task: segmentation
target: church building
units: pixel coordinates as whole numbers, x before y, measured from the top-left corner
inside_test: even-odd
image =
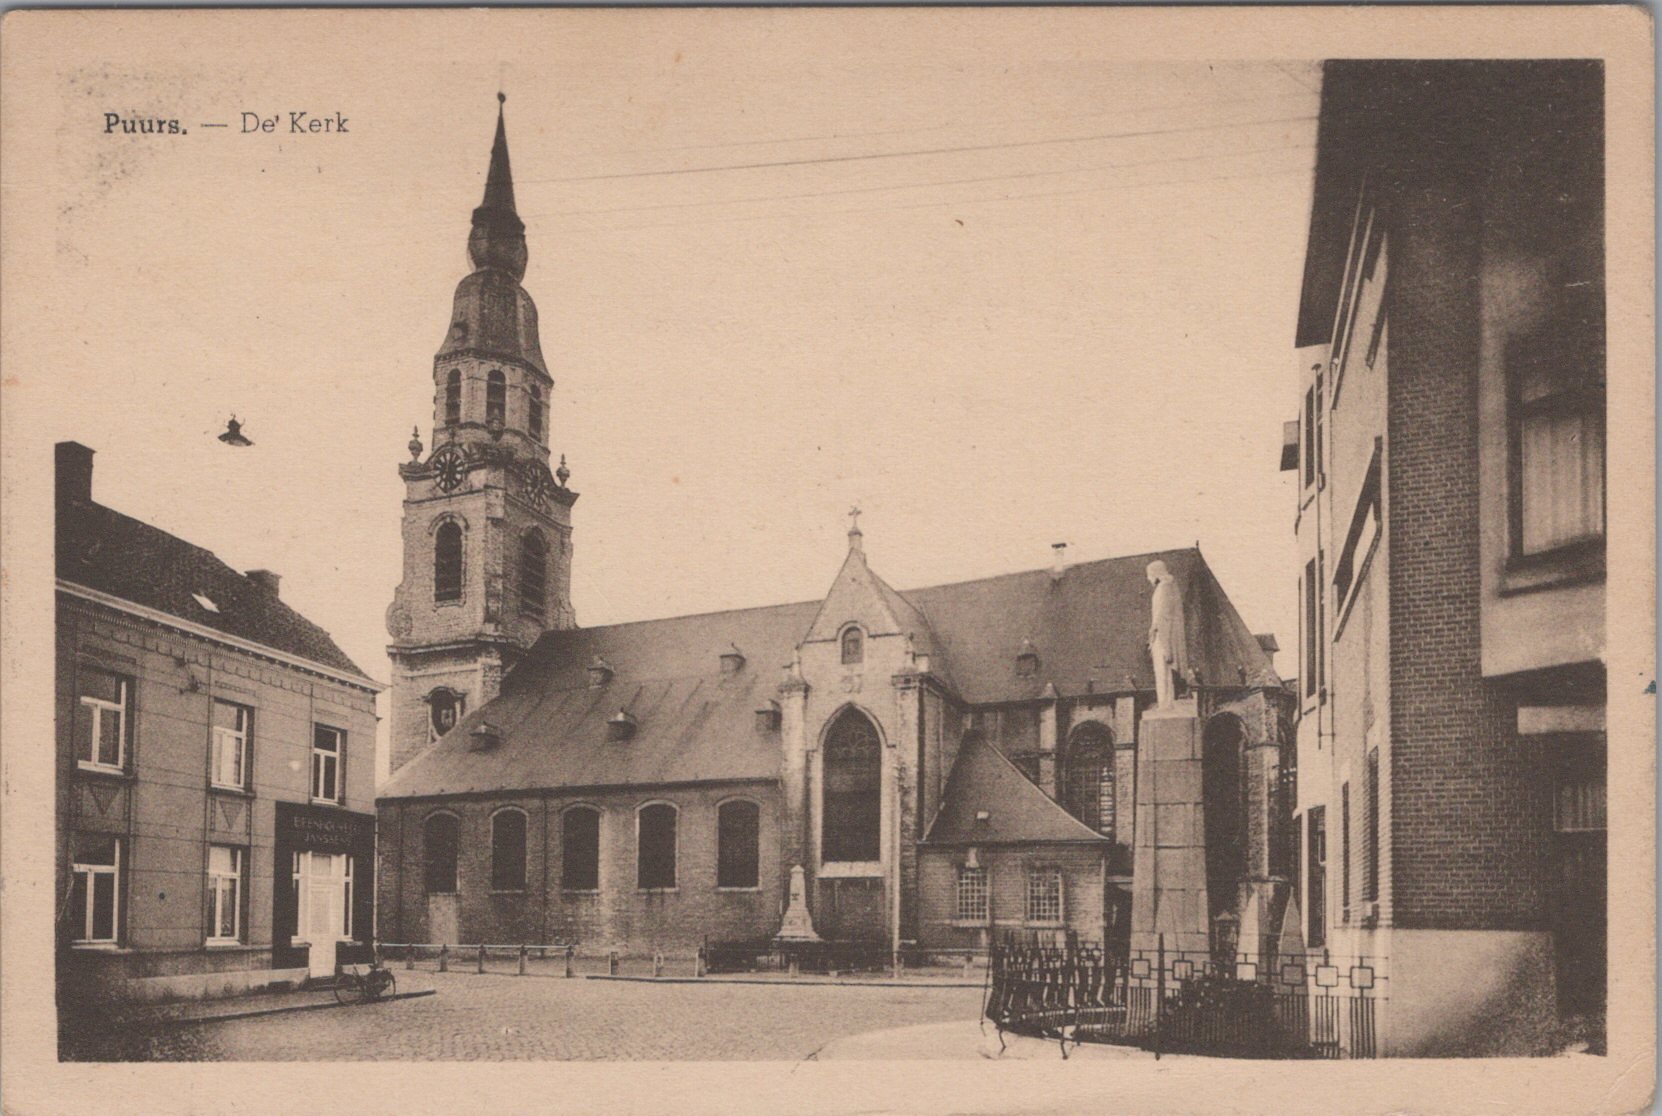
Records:
[[[1052,567],[900,593],[870,566],[856,514],[841,565],[823,599],[584,629],[570,608],[573,504],[563,457],[551,473],[550,378],[523,278],[528,256],[499,115],[483,203],[473,212],[469,259],[434,367],[433,450],[412,439],[405,479],[403,578],[387,615],[392,663],[391,779],[379,791],[379,936],[388,942],[558,944],[637,955],[785,936],[975,949],[1006,928],[1129,941],[1140,724],[1158,689],[1147,641],[1155,566],[1180,592],[1179,680],[1204,725],[1205,811],[1170,806],[1160,826],[1207,838],[1207,918],[1225,948],[1275,937],[1288,900],[1292,698],[1272,667],[1273,639],[1248,630],[1196,547],[1069,565],[1059,547]]]

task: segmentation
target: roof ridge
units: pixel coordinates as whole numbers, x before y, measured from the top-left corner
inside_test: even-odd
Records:
[[[550,630],[544,633],[544,638],[573,632],[590,633],[606,629],[706,618],[740,613],[774,611],[788,608],[817,606],[822,602],[818,599],[776,603],[653,617],[571,628]]]
[[[1050,567],[1035,567],[1027,569],[950,582],[915,587],[895,591],[903,595],[911,593],[954,588],[968,585],[1040,574],[1049,574]],[[1199,547],[1189,546],[1149,551],[1090,560],[1069,564],[1066,569],[1073,570],[1141,559],[1190,552],[1199,555]],[[911,602],[921,610],[921,605]]]

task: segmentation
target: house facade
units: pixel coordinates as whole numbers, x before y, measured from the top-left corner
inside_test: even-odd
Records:
[[[1156,695],[1148,637],[1152,563],[1163,562],[1183,591],[1189,686],[1227,757],[1231,858],[1220,859],[1219,913],[1234,918],[1285,883],[1288,867],[1270,853],[1289,813],[1290,702],[1262,641],[1241,620],[1196,548],[1067,565],[976,581],[897,592],[870,566],[856,516],[841,567],[821,600],[581,629],[569,609],[572,493],[565,464],[550,474],[550,390],[525,277],[525,228],[514,211],[505,129],[499,114],[485,194],[468,243],[474,269],[458,289],[450,330],[435,360],[433,450],[413,439],[405,479],[404,576],[388,615],[393,673],[392,777],[380,792],[382,938],[418,943],[566,943],[638,953],[771,938],[781,930],[793,869],[801,868],[814,933],[825,939],[980,948],[1000,928],[1114,939],[1128,916],[1139,722]]]
[[[210,552],[92,500],[92,450],[72,442],[57,446],[56,598],[57,932],[60,988],[118,989],[143,998],[226,994],[333,973],[339,943],[369,941],[373,933],[375,684],[327,636],[280,599],[276,573],[233,571]]]
[[[1297,338],[1301,419],[1288,425],[1281,467],[1297,471],[1300,615],[1297,815],[1301,928],[1310,951],[1377,959],[1390,985],[1379,1039],[1390,1054],[1531,1053],[1575,1035],[1601,1041],[1605,974],[1604,376],[1602,75],[1596,63],[1328,63],[1324,75],[1314,199]]]

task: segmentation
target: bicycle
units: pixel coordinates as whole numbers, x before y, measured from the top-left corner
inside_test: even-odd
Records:
[[[333,989],[338,1002],[342,1004],[350,1004],[375,1001],[384,996],[396,995],[396,979],[392,971],[383,967],[380,958],[376,956],[366,969],[358,965],[342,966]]]

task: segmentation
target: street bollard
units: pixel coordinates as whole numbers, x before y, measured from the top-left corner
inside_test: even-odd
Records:
[[[615,949],[608,952],[608,975],[614,976],[618,975],[618,966],[619,962],[618,953]]]
[[[406,946],[405,967],[406,970],[414,970],[414,946],[411,944]]]
[[[574,963],[575,945],[567,945],[565,952],[565,961],[564,976],[571,979],[574,975]]]
[[[441,944],[441,948],[439,956],[439,966],[438,971],[442,973],[448,971],[448,958],[449,952],[447,944]]]
[[[963,976],[968,977],[972,974],[973,954],[966,952],[963,959]]]
[[[661,952],[654,953],[653,970],[653,977],[660,978],[663,974],[663,964],[664,960]]]
[[[522,976],[526,975],[527,969],[528,950],[527,946],[522,944],[519,951],[517,975]]]
[[[902,960],[900,952],[897,950],[892,953],[892,960],[891,973],[892,979],[900,979],[902,970]]]
[[[476,972],[482,975],[485,971],[485,947],[482,943],[478,946],[476,964]]]
[[[696,956],[695,963],[695,978],[704,978],[707,974],[707,966],[706,953],[704,947],[700,947]]]
[[[789,960],[789,974],[791,978],[796,978],[799,974],[799,959],[793,954]]]

